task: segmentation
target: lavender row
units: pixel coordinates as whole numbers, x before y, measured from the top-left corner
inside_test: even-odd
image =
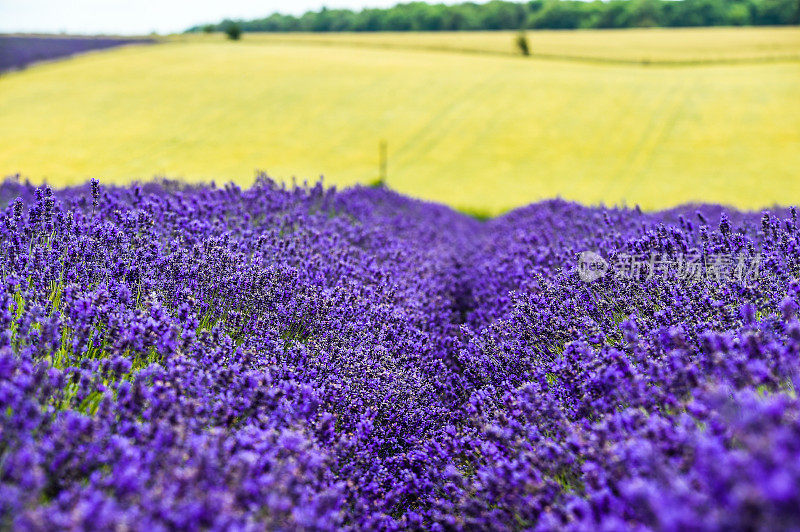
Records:
[[[153,43],[151,39],[141,39],[97,37],[56,37],[52,36],[42,37],[32,36],[0,35],[0,71],[21,69],[33,63],[43,61],[62,58],[89,51],[136,43]]]
[[[485,223],[381,188],[325,189],[321,184],[288,189],[262,177],[252,188],[196,186],[165,182],[119,187],[89,186],[57,191],[8,180],[1,187],[0,396],[0,527],[21,529],[282,530],[370,529],[489,530],[790,530],[800,528],[800,404],[798,398],[800,236],[795,212],[737,213],[706,205],[659,213],[585,207],[561,201],[541,202]],[[587,250],[607,258],[656,255],[667,261],[693,253],[702,257],[739,256],[758,261],[748,278],[601,275],[588,281],[580,275],[578,257]]]

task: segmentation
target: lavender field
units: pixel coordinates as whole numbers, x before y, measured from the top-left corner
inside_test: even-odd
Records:
[[[0,35],[0,71],[22,69],[35,62],[58,59],[89,51],[109,48],[133,43],[142,44],[155,41],[139,38],[82,37],[70,36],[66,37],[19,35]]]
[[[708,205],[647,214],[635,209],[590,208],[561,201],[540,202],[484,223],[435,204],[413,201],[382,188],[285,188],[261,177],[253,188],[191,186],[170,182],[114,187],[97,184],[57,191],[8,180],[0,188],[2,251],[0,371],[0,527],[24,530],[203,530],[394,530],[796,530],[800,525],[800,403],[798,397],[800,235],[796,212],[739,213]]]

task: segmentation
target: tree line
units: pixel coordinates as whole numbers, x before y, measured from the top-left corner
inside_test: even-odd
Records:
[[[235,21],[225,20],[219,23],[193,27],[186,31],[304,32],[437,31],[607,28],[772,25],[798,24],[800,20],[800,0],[610,0],[606,1],[552,0],[533,0],[526,3],[493,0],[483,4],[468,2],[455,5],[431,4],[420,2],[406,3],[383,9],[371,8],[358,11],[325,8],[298,16],[276,13],[260,19]]]

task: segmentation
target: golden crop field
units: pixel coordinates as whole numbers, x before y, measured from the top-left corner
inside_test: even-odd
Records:
[[[715,29],[606,32],[528,32],[534,54],[547,38],[558,51],[557,40],[572,40],[579,56],[597,52],[603,35],[626,34],[630,44],[651,35],[649,56],[684,60],[785,55],[784,60],[696,66],[671,66],[600,63],[380,47],[381,39],[410,39],[414,36],[373,34],[376,45],[345,46],[326,43],[277,41],[288,36],[245,36],[241,42],[226,42],[218,36],[192,36],[150,46],[134,46],[93,53],[0,76],[0,170],[64,186],[94,177],[119,182],[161,175],[192,180],[251,182],[258,168],[279,179],[315,180],[323,173],[328,184],[371,183],[378,175],[378,142],[388,142],[388,184],[397,191],[474,211],[495,213],[544,198],[559,196],[587,203],[636,204],[656,209],[691,201],[719,202],[750,208],[800,202],[800,62],[789,57],[800,52],[797,29]],[[604,58],[639,58],[634,45],[609,39]],[[512,34],[460,34],[459,38],[486,46]],[[730,43],[727,50],[704,31]],[[739,48],[734,50],[737,32],[743,32]],[[418,39],[445,39],[436,33]]]
[[[800,59],[800,27],[745,27],[739,28],[713,27],[709,28],[658,28],[573,31],[554,30],[526,32],[533,56],[541,58],[574,59],[602,62],[666,64],[695,64],[773,60]],[[251,34],[246,36],[248,41],[255,42],[365,46],[393,49],[413,49],[435,51],[455,51],[515,55],[519,53],[514,44],[518,32],[498,31],[476,32],[395,32],[373,33],[291,33]],[[178,39],[219,40],[218,36],[200,35],[179,36]]]

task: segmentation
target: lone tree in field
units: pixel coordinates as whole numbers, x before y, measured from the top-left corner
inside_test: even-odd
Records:
[[[241,28],[238,23],[234,22],[230,22],[224,25],[224,31],[227,36],[229,40],[239,40],[241,35]]]
[[[526,33],[522,30],[517,36],[515,40],[516,47],[523,56],[530,56],[530,50],[528,41]]]

